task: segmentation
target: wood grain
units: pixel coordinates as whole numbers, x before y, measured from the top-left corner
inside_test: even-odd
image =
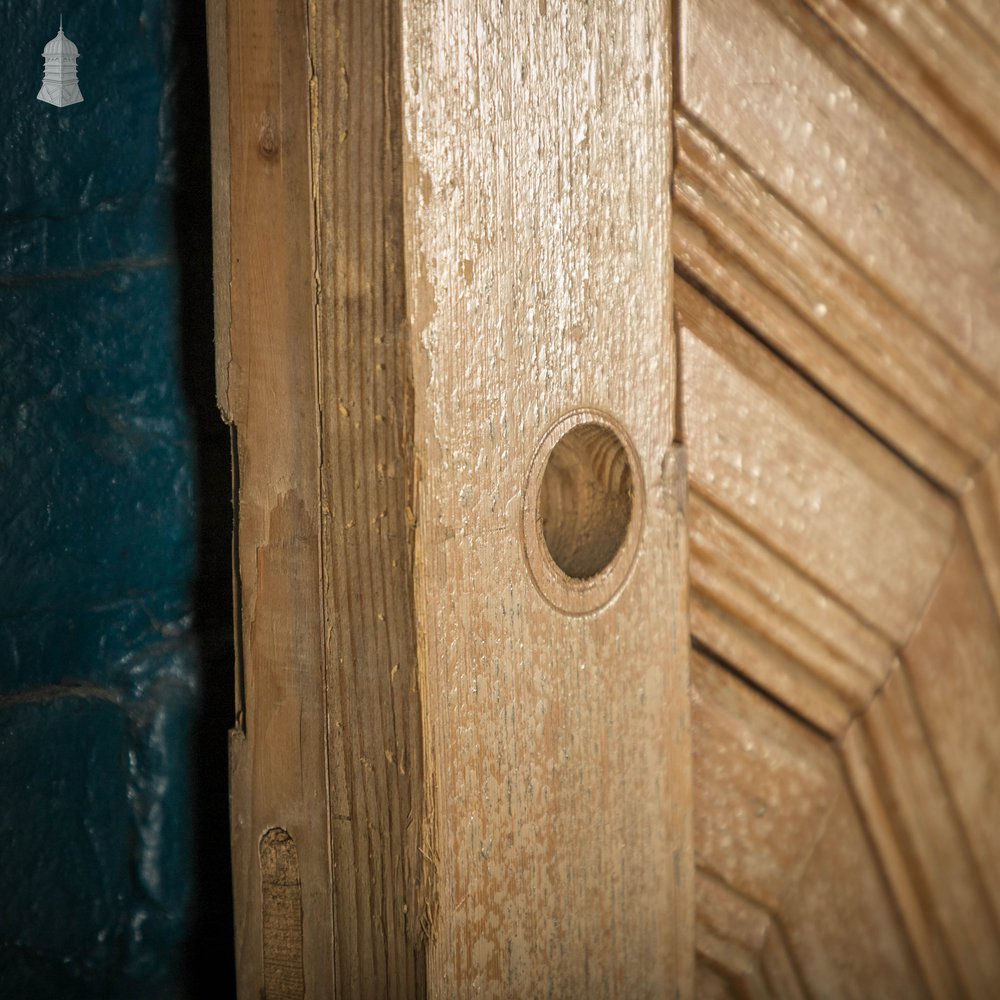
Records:
[[[238,446],[236,585],[242,686],[231,752],[237,947],[241,996],[666,996],[988,995],[998,969],[1000,633],[1000,405],[998,128],[991,113],[999,56],[984,0],[885,6],[870,0],[682,0],[678,15],[680,113],[673,119],[670,0],[576,6],[548,0],[279,4],[274,0],[216,0],[210,7],[218,396]],[[679,262],[675,337],[671,249]],[[700,651],[690,672],[688,617]]]
[[[873,0],[856,4],[838,0],[806,0],[817,13],[880,75],[986,177],[995,188],[1000,188],[1000,130],[995,111],[995,87],[1000,75],[1000,48],[957,4],[933,3],[905,0],[891,7]],[[996,9],[988,20],[996,21]]]
[[[897,997],[918,998],[928,996],[919,965],[907,939],[892,898],[849,795],[844,790],[837,796],[818,842],[794,894],[789,897],[781,917],[795,964],[810,995],[830,997]]]
[[[229,271],[215,274],[224,323],[227,290],[231,323],[220,328],[220,401],[238,433],[237,562],[238,618],[245,679],[245,709],[231,739],[232,838],[239,995],[257,996],[264,982],[262,903],[257,851],[263,834],[280,827],[295,844],[301,886],[303,975],[306,996],[329,995],[331,983],[332,887],[329,852],[319,540],[319,452],[313,210],[310,168],[308,48],[304,7],[265,0],[232,0],[209,17],[216,26],[226,25],[225,34],[214,30],[213,63],[228,70],[228,88],[216,82],[213,132],[229,151],[230,233]],[[216,261],[225,268],[225,252]]]
[[[260,841],[259,853],[262,906],[263,984],[262,995],[269,1000],[305,1000],[305,982],[303,965],[302,888],[297,855],[294,842],[287,832],[278,828],[265,832]]]
[[[739,995],[728,982],[726,976],[715,969],[709,963],[699,962],[696,970],[695,989],[695,995],[701,1000],[729,1000]]]
[[[680,112],[675,119],[677,142],[675,238],[674,250],[683,273],[707,287],[767,341],[864,423],[954,494],[968,488],[972,474],[1000,437],[1000,403],[995,392],[982,386],[966,363],[890,297],[755,175],[732,151],[692,118]]]
[[[895,911],[895,904],[850,801],[833,741],[823,738],[713,661],[696,654],[692,660],[692,736],[694,760],[697,934],[699,965],[713,971],[712,982],[721,977],[741,996],[814,996],[923,995],[922,974],[908,968],[912,953]],[[860,926],[865,940],[853,938]]]
[[[753,533],[835,599],[898,646],[913,630],[950,549],[955,513],[944,498],[830,402],[683,281],[677,281],[676,300],[680,341],[684,426],[693,488]]]
[[[232,424],[232,415],[228,400],[228,374],[231,357],[231,327],[232,309],[230,296],[231,252],[231,159],[229,119],[229,73],[228,0],[208,0],[205,7],[210,97],[210,132],[212,175],[212,237],[214,286],[213,291],[216,370],[216,398],[225,423]],[[238,628],[238,621],[234,615],[234,628]]]
[[[772,923],[765,939],[760,961],[763,977],[768,986],[770,996],[795,1000],[804,1000],[809,994],[789,949],[787,936],[780,924]]]
[[[732,990],[734,996],[770,996],[762,956],[783,897],[792,890],[824,816],[837,773],[822,741],[708,658],[695,654],[692,659],[692,748],[694,764],[696,873],[695,886],[696,915],[697,989]],[[793,996],[794,974],[780,995]]]
[[[778,914],[800,877],[840,787],[840,772],[828,742],[710,660],[696,654],[692,659],[692,702],[696,863],[700,871],[706,872],[767,913]],[[733,929],[731,920],[724,925],[717,916],[714,925],[749,950],[760,948],[767,927],[758,918],[752,933]],[[701,918],[706,883],[699,880],[699,922]],[[748,917],[729,907],[741,924],[748,924]]]
[[[717,134],[767,184],[969,364],[988,385],[1000,386],[1000,283],[996,282],[1000,196],[901,102],[888,93],[837,45],[830,45],[829,31],[801,6],[789,0],[774,0],[766,6],[753,0],[689,0],[680,7],[680,100],[687,112]],[[731,27],[739,23],[738,41]]]
[[[698,492],[691,494],[688,508],[691,632],[695,638],[781,702],[831,736],[842,736],[851,719],[863,712],[887,674],[896,654],[893,646],[876,628],[866,624],[812,580]]]
[[[401,19],[399,3],[353,0],[311,11],[314,191],[319,252],[314,293],[320,333],[319,358],[322,421],[321,510],[325,656],[327,665],[328,769],[331,804],[331,855],[334,868],[335,986],[336,996],[420,997],[426,993],[427,871],[419,848],[423,821],[423,769],[413,596],[413,389],[403,250]]]
[[[696,946],[700,964],[709,964],[718,969],[723,969],[732,980],[756,980],[759,976],[758,956],[771,921],[771,915],[767,910],[735,890],[723,880],[700,867],[695,876],[696,922]]]
[[[995,834],[1000,827],[1000,785],[995,778],[1000,767],[1000,731],[996,724],[1000,711],[1000,625],[968,531],[963,527],[927,610],[902,655],[917,706],[976,865],[977,875],[986,891],[995,918],[1000,912],[1000,841]]]
[[[1000,25],[996,20],[993,0],[955,0],[954,5],[962,10],[977,29],[995,45],[1000,47]]]
[[[988,995],[998,952],[993,915],[903,676],[896,669],[861,721],[851,726],[842,748],[852,786],[847,790],[835,742],[820,737],[713,661],[697,654],[692,658],[697,930],[698,961],[742,996]],[[852,791],[861,807],[860,817],[852,801]]]
[[[995,451],[975,476],[972,488],[962,496],[961,503],[981,566],[993,600],[994,607],[1000,615],[1000,451]]]
[[[931,992],[938,997],[987,996],[1000,978],[1000,950],[996,923],[962,830],[949,801],[948,789],[939,771],[904,671],[896,668],[864,716],[851,729],[843,743],[843,755],[852,786]]]
[[[998,134],[993,109],[1000,55],[979,0],[939,3],[826,0],[683,0],[679,5],[674,240],[681,393],[680,421],[692,477],[689,505],[691,631],[699,650],[692,667],[698,988],[713,996],[990,996],[999,978],[997,853],[1000,690],[1000,530],[998,526],[1000,405]]]
[[[502,5],[464,0],[452,4],[408,4],[404,19],[407,259],[415,357],[416,436],[420,469],[416,564],[426,776],[431,800],[426,848],[435,865],[437,897],[428,952],[428,980],[439,995],[688,996],[692,981],[689,747],[685,560],[680,464],[672,454],[675,350],[671,342],[669,227],[670,117],[669,9],[659,0],[624,5],[566,6],[532,0]],[[614,417],[636,449],[632,526],[642,534],[630,576],[610,604],[593,614],[564,614],[536,589],[525,565],[520,527],[532,452],[558,417],[582,406]]]

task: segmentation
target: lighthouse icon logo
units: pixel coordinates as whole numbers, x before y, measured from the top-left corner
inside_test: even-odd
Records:
[[[82,102],[83,98],[78,84],[76,63],[79,56],[78,48],[63,32],[61,16],[58,34],[46,44],[43,50],[44,74],[41,88],[37,96],[38,100],[60,107],[66,106]]]

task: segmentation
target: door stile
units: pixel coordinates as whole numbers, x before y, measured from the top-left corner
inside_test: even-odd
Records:
[[[236,586],[243,682],[232,746],[233,864],[240,996],[691,995],[693,951],[685,452],[675,443],[676,373],[670,244],[671,70],[669,3],[649,0],[617,10],[524,1],[509,5],[348,0],[330,5],[223,0],[209,6],[212,75],[219,401],[238,443]]]
[[[434,995],[684,996],[691,994],[692,874],[684,453],[675,448],[676,349],[672,334],[670,230],[671,126],[670,9],[659,0],[627,4],[459,3],[405,3],[403,43],[407,292],[413,339],[418,487],[416,590],[428,822],[425,849],[436,870],[427,977]],[[614,485],[626,468],[632,484],[631,518],[625,528],[586,498]]]

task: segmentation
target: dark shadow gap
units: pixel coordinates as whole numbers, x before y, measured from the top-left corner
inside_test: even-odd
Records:
[[[229,824],[228,733],[234,723],[234,668],[231,549],[233,523],[230,432],[222,420],[216,402],[213,311],[211,179],[209,91],[204,4],[177,0],[173,60],[175,90],[172,96],[176,147],[176,190],[173,217],[179,275],[181,375],[194,437],[196,498],[196,574],[193,584],[194,633],[200,657],[200,704],[191,736],[193,864],[189,933],[181,968],[187,997],[212,996],[221,1000],[236,996]]]
[[[691,648],[693,652],[733,676],[748,688],[758,694],[768,702],[818,736],[827,743],[832,744],[836,742],[833,737],[793,707],[780,700],[770,691],[741,670],[739,666],[723,657],[701,639],[692,633],[691,638]]]

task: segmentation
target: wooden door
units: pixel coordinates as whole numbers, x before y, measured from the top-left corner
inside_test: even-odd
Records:
[[[1000,437],[1000,120],[995,107],[1000,76],[997,7],[988,3],[847,3],[840,0],[681,0],[679,7],[674,231],[684,439],[689,459],[698,982],[699,995],[947,997],[995,995],[1000,979],[1000,736],[998,441]]]
[[[233,849],[241,996],[991,996],[1000,978],[1000,625],[1000,398],[1000,124],[992,109],[1000,79],[1000,37],[987,0],[946,3],[816,0],[641,0],[631,3],[464,0],[218,0],[210,6],[220,406],[234,429],[237,510],[238,722],[232,741]]]

